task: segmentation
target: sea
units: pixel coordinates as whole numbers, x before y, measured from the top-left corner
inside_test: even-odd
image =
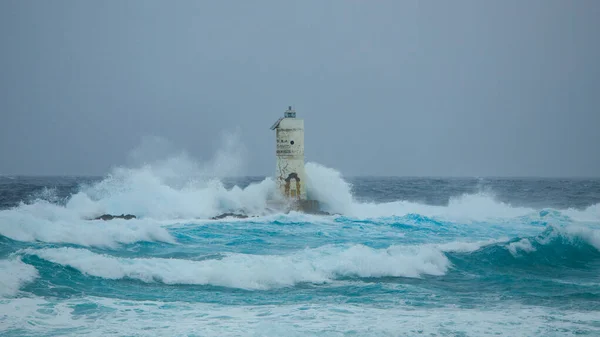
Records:
[[[331,215],[313,215],[272,210],[268,201],[278,197],[272,177],[224,178],[180,175],[174,170],[158,170],[150,166],[114,169],[103,177],[36,177],[0,176],[0,336],[575,336],[600,336],[600,179],[524,178],[478,178],[346,177],[337,170],[315,163],[307,163],[307,191]],[[136,219],[92,220],[103,213],[136,215]],[[251,214],[249,218],[210,219],[225,212]]]

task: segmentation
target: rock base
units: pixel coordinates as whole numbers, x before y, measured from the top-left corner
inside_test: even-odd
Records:
[[[93,219],[94,220],[104,220],[104,221],[116,219],[126,219],[124,220],[136,219],[136,216],[131,214],[127,214],[127,215],[124,214],[118,215],[104,214],[100,216]]]

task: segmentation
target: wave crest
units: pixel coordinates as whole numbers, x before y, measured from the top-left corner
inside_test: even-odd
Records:
[[[4,260],[0,260],[0,270],[2,271],[0,274],[0,297],[11,297],[17,294],[22,286],[32,282],[40,276],[36,268],[28,264],[23,263],[19,257],[14,259]]]
[[[215,172],[229,164],[227,147],[208,164],[199,165],[186,155],[171,157],[152,164],[144,163],[135,168],[116,168],[101,181],[81,187],[78,193],[71,195],[65,202],[58,200],[53,190],[47,189],[37,195],[38,200],[7,210],[0,211],[0,235],[19,241],[40,241],[58,243],[70,243],[87,246],[104,246],[113,247],[118,244],[140,241],[175,242],[169,234],[158,222],[178,220],[205,219],[227,212],[241,212],[252,215],[263,216],[276,212],[269,207],[269,200],[278,199],[275,183],[270,177],[242,188],[235,186],[227,189]],[[500,223],[515,222],[515,218],[519,224],[550,223],[596,222],[600,220],[600,205],[594,205],[582,210],[539,210],[523,207],[516,207],[497,201],[491,193],[467,194],[451,198],[447,206],[436,206],[401,200],[383,203],[365,203],[356,201],[352,193],[352,185],[345,181],[339,171],[311,162],[306,164],[308,194],[313,198],[319,200],[325,211],[340,214],[349,219],[377,219],[408,216],[423,217],[435,222],[439,220],[460,223],[496,222]],[[86,220],[104,214],[134,214],[140,219],[128,222],[116,221],[101,223]]]
[[[400,247],[394,246],[387,249],[375,249],[360,245],[354,245],[349,247],[328,246],[315,249],[309,249],[289,255],[263,255],[229,254],[220,259],[197,261],[177,259],[147,258],[122,258],[94,253],[86,249],[60,248],[33,250],[28,249],[21,252],[34,255],[51,262],[72,267],[85,274],[108,279],[134,279],[144,282],[159,282],[167,284],[187,284],[220,286],[253,290],[258,290],[290,286],[300,283],[326,283],[342,277],[419,277],[423,275],[444,275],[451,264],[441,251],[430,247]]]
[[[528,270],[532,267],[538,268],[574,268],[585,269],[589,267],[589,263],[600,259],[600,230],[573,225],[562,227],[549,225],[542,233],[537,236],[516,238],[505,242],[501,242],[483,246],[479,249],[462,255],[454,253],[452,261],[458,264],[460,268],[471,268],[475,266],[508,267],[522,268]]]
[[[39,241],[57,243],[71,243],[86,246],[115,247],[119,244],[124,244],[143,241],[175,242],[167,230],[154,223],[150,223],[138,220],[114,220],[109,222],[99,221],[88,221],[82,220],[78,212],[70,211],[69,206],[65,207],[44,201],[39,201],[33,204],[27,205],[23,204],[15,209],[0,211],[0,235],[7,237],[14,240],[30,242]]]

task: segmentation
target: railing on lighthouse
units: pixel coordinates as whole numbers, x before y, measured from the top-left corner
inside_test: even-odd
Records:
[[[287,111],[285,111],[284,116],[286,118],[296,118],[296,114],[295,110],[292,109],[292,106],[289,106]]]

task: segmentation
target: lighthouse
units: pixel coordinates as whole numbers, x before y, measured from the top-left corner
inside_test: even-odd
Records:
[[[276,179],[277,186],[281,193],[292,201],[297,200],[306,200],[306,178],[304,164],[304,121],[296,117],[296,113],[291,106],[284,113],[284,117],[277,120],[270,129],[276,131]]]
[[[290,105],[284,113],[284,117],[279,118],[270,129],[276,131],[276,171],[275,178],[278,189],[283,197],[287,199],[291,204],[293,209],[306,212],[312,212],[317,211],[318,203],[314,200],[307,200],[306,177],[304,162],[304,120],[297,117],[294,109]]]

